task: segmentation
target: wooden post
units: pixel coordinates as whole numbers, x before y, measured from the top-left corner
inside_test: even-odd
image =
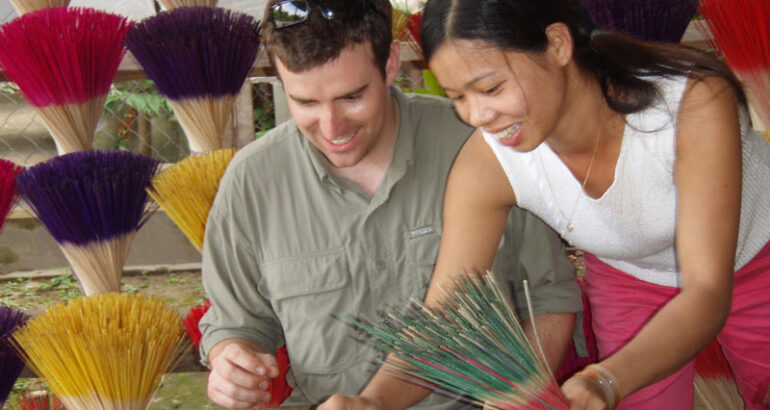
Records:
[[[139,142],[139,154],[146,156],[151,156],[151,147],[152,143],[151,136],[151,124],[150,120],[145,113],[139,111],[138,116],[138,127],[137,134]]]
[[[231,119],[223,137],[223,148],[234,148],[238,149],[254,140],[255,129],[254,124],[252,83],[246,79],[237,98]]]

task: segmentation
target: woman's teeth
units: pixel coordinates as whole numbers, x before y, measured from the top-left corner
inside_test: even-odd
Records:
[[[515,123],[515,124],[501,131],[494,133],[490,133],[491,136],[498,140],[505,139],[509,137],[515,133],[521,127],[521,123]]]

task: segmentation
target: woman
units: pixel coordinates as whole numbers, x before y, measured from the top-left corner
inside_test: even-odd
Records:
[[[515,204],[534,212],[584,252],[590,300],[601,362],[567,380],[561,388],[575,409],[621,408],[678,409],[693,408],[693,357],[716,336],[732,367],[748,409],[760,409],[770,380],[770,146],[751,128],[741,87],[729,70],[706,54],[676,46],[639,43],[621,35],[581,27],[575,0],[429,0],[425,9],[421,36],[426,59],[462,119],[479,129],[461,149],[450,176],[445,202],[445,227],[434,278],[426,298],[428,305],[436,302],[439,287],[464,267],[490,265],[509,208]],[[382,408],[401,407],[420,395],[394,394],[398,382],[379,373],[359,397],[348,402]]]
[[[730,361],[748,409],[760,408],[770,380],[770,218],[770,148],[750,127],[742,91],[729,71],[708,56],[679,47],[646,45],[615,34],[581,30],[575,3],[567,0],[516,1],[432,0],[424,11],[423,46],[430,65],[463,119],[482,130],[465,145],[453,169],[446,199],[446,230],[439,263],[460,266],[475,262],[451,256],[465,244],[480,242],[476,262],[487,255],[501,226],[499,212],[515,203],[536,213],[574,245],[586,251],[586,271],[601,364],[568,380],[562,389],[576,408],[612,407],[620,397],[623,408],[692,408],[692,358],[716,335]]]

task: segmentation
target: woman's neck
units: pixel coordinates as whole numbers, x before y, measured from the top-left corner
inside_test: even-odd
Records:
[[[595,79],[579,72],[578,68],[574,66],[567,71],[567,88],[560,119],[552,133],[546,140],[553,151],[563,157],[591,155],[594,149],[597,135],[604,134],[608,123],[614,123],[613,118],[623,116],[615,112],[609,107],[605,99],[600,86]]]

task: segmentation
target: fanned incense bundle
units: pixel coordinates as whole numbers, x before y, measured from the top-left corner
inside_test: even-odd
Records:
[[[291,394],[294,390],[286,381],[286,376],[290,367],[288,353],[285,345],[279,348],[276,352],[276,359],[279,370],[278,376],[270,380],[268,390],[271,399],[267,402],[259,404],[259,407],[279,407]],[[198,349],[200,340],[202,336],[198,324],[203,315],[207,312],[211,305],[210,301],[206,300],[203,304],[196,305],[190,310],[183,320],[188,336],[196,350]]]
[[[88,410],[112,409],[117,410],[139,410],[147,408],[165,373],[172,370],[189,348],[179,314],[165,303],[140,294],[110,293],[102,295],[78,298],[49,308],[44,313],[29,320],[26,325],[13,333],[11,340],[30,368],[49,385],[52,391],[69,409]]]
[[[22,325],[28,320],[28,316],[22,311],[4,306],[0,306],[0,409],[2,409],[4,404],[13,388],[14,384],[19,376],[24,367],[24,362],[17,355],[7,340],[11,333],[18,327]]]
[[[227,167],[235,153],[235,149],[219,149],[202,155],[190,156],[165,169],[152,179],[151,185],[148,189],[149,194],[163,209],[196,248],[200,251],[202,247],[206,223],[208,215],[218,189],[219,183]]]
[[[385,364],[411,376],[419,378],[456,394],[468,397],[473,403],[482,404],[491,409],[569,409],[569,404],[562,394],[547,366],[528,341],[512,310],[506,302],[492,274],[482,275],[464,275],[456,281],[454,289],[446,294],[438,309],[430,308],[417,301],[405,312],[384,315],[379,323],[358,319],[349,319],[352,323],[369,335],[373,344],[384,351],[394,354],[410,366],[387,362]]]
[[[278,407],[290,396],[294,389],[286,382],[286,378],[288,371],[290,368],[290,363],[286,346],[285,345],[278,348],[276,352],[276,360],[279,371],[278,376],[270,380],[270,384],[268,390],[270,394],[270,401],[260,404],[259,407]]]
[[[52,136],[60,154],[91,149],[95,131],[111,83],[125,52],[123,39],[133,23],[124,17],[88,8],[57,7],[45,9],[23,15],[0,27],[0,63],[6,76],[18,85],[21,93],[41,117]]]
[[[16,178],[20,195],[28,203],[57,242],[70,263],[86,295],[119,291],[123,267],[135,234],[149,216],[152,210],[147,208],[148,197],[146,190],[159,165],[158,161],[125,151],[83,151],[60,156],[29,168]]]
[[[18,15],[22,15],[28,13],[47,8],[60,7],[64,7],[69,6],[70,0],[9,0]]]
[[[707,410],[740,409],[744,408],[744,402],[738,391],[731,369],[721,350],[718,343],[715,339],[702,351],[695,357],[695,369],[694,390],[696,395]]]
[[[126,38],[127,47],[137,59],[150,79],[154,81],[160,93],[167,98],[187,136],[191,152],[200,153],[222,148],[222,136],[232,115],[235,101],[256,58],[259,43],[258,36],[259,23],[252,17],[242,13],[215,7],[182,7],[147,18],[133,28]]]
[[[198,349],[202,335],[198,326],[199,322],[203,315],[207,312],[211,305],[210,301],[208,299],[203,303],[192,307],[186,316],[184,317],[183,322],[187,332],[187,334],[195,349]]]
[[[592,19],[597,25],[610,28],[630,35],[639,40],[676,43],[680,42],[687,27],[697,11],[698,0],[581,0],[587,8]]]
[[[2,229],[10,211],[14,205],[17,197],[15,179],[17,175],[23,171],[23,168],[10,161],[0,159],[0,229]]]
[[[164,10],[171,10],[176,8],[185,7],[194,7],[198,6],[209,7],[213,7],[217,6],[218,0],[158,0],[158,1]]]
[[[730,67],[747,86],[750,98],[760,110],[761,119],[765,126],[770,126],[770,2],[753,0],[701,0],[700,13],[704,18],[699,24],[706,24],[709,30],[701,30],[710,35],[709,39],[722,54]]]
[[[421,47],[419,40],[419,29],[422,18],[421,12],[411,13],[405,5],[400,6],[394,3],[392,17],[392,34],[394,40],[406,42],[415,53],[422,61],[423,57]]]
[[[407,29],[410,35],[406,36],[406,41],[415,52],[419,56],[421,60],[424,60],[424,56],[422,50],[420,34],[420,29],[422,22],[422,11],[413,13],[410,20],[407,24]]]

